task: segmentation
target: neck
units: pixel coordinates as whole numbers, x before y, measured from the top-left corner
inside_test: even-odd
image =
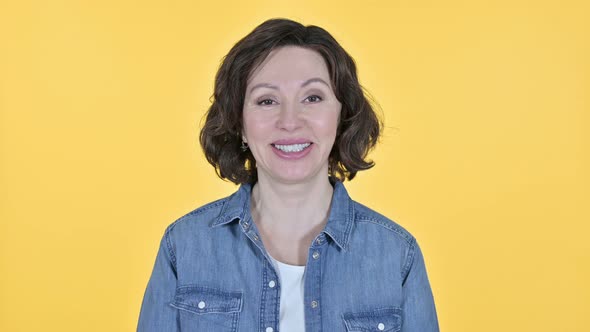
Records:
[[[293,184],[278,183],[274,181],[270,181],[262,175],[252,189],[251,204],[252,216],[259,227],[267,229],[273,229],[279,232],[294,232],[294,236],[308,234],[310,230],[321,228],[326,222],[329,214],[333,188],[329,181],[328,176],[310,182]]]

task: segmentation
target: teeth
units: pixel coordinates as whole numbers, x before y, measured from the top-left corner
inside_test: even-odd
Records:
[[[282,145],[274,144],[275,147],[280,150],[286,152],[300,152],[312,144],[310,143],[304,143],[302,144]]]

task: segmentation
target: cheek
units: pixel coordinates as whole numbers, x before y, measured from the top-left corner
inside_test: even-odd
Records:
[[[340,113],[339,111],[337,112],[332,112],[326,113],[324,119],[323,118],[324,123],[324,127],[328,130],[335,133],[339,123],[340,119]]]
[[[269,120],[268,117],[262,116],[253,111],[252,113],[244,113],[243,120],[244,131],[247,137],[251,139],[255,139],[260,137],[264,137],[265,134],[268,133]]]
[[[323,137],[325,139],[334,139],[336,134],[338,125],[339,117],[339,113],[333,112],[326,112],[320,117],[314,119],[314,124],[316,135]]]

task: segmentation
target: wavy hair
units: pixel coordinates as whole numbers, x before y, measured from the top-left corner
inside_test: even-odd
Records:
[[[358,171],[368,169],[374,166],[374,162],[366,159],[368,152],[377,144],[382,125],[374,110],[369,98],[358,81],[356,66],[354,60],[328,32],[320,27],[312,25],[306,26],[288,19],[270,19],[257,26],[254,30],[237,42],[223,59],[216,75],[211,105],[206,114],[206,119],[200,134],[200,142],[208,162],[214,166],[218,176],[238,184],[249,183],[254,184],[257,180],[256,162],[250,150],[241,150],[243,121],[242,115],[247,81],[250,75],[264,60],[272,50],[284,46],[298,46],[316,51],[322,56],[327,65],[335,95],[342,107],[335,141],[329,156],[329,176],[341,180],[352,180]]]

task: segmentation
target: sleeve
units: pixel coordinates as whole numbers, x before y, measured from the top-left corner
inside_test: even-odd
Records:
[[[145,291],[142,303],[138,322],[137,331],[144,332],[180,331],[178,310],[168,304],[174,299],[177,282],[176,260],[174,255],[170,232],[171,225],[166,230],[160,244],[153,269]]]
[[[438,332],[439,328],[436,310],[433,296],[429,282],[423,256],[419,246],[414,239],[408,249],[406,257],[406,267],[402,286],[404,303],[402,312],[404,316],[402,326],[402,332]]]

